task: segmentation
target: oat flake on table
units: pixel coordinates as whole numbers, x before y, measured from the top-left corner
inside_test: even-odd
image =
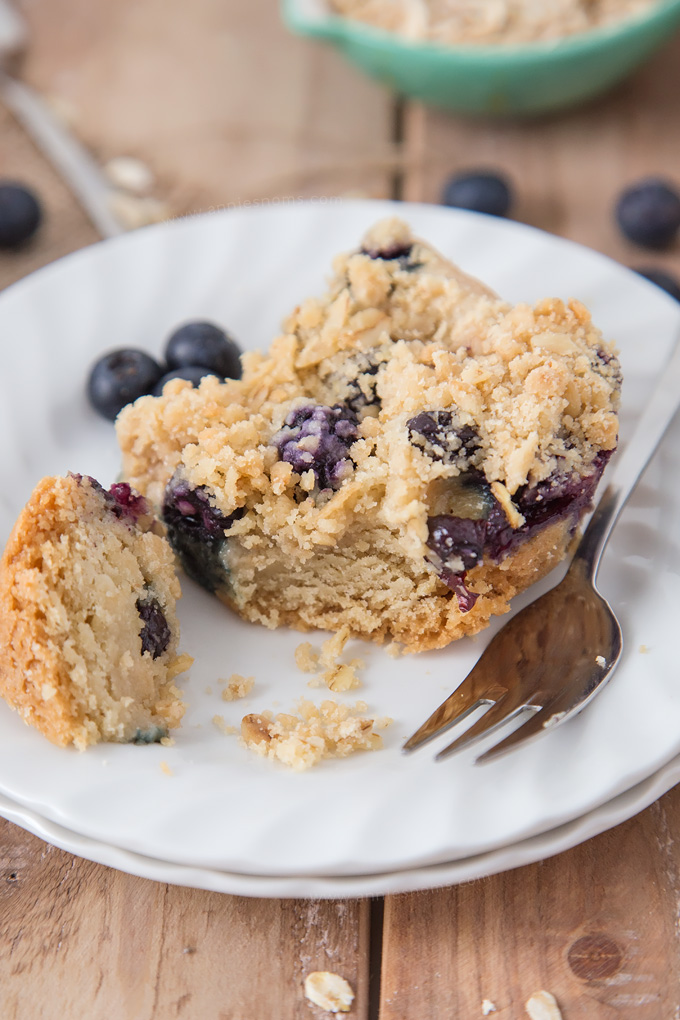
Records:
[[[639,13],[653,6],[659,0],[331,0],[331,5],[340,13],[357,20],[414,38],[427,38],[446,43],[482,44],[517,43],[558,38],[583,32]]]

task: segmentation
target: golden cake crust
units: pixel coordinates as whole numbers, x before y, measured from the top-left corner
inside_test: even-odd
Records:
[[[109,691],[107,708],[98,707],[96,694],[88,686],[87,657],[78,646],[88,643],[96,650],[97,615],[100,629],[128,626],[128,616],[115,605],[97,605],[98,591],[88,590],[87,577],[74,574],[74,563],[97,554],[98,536],[90,548],[82,536],[98,525],[101,496],[86,478],[44,478],[35,489],[16,522],[0,561],[0,694],[23,719],[61,747],[73,743],[79,750],[102,739],[132,740],[139,722],[166,728],[178,725],[184,709],[171,677],[187,665],[177,657],[178,627],[173,605],[180,593],[168,542],[151,532],[137,534],[114,517],[105,523],[111,547],[120,553],[124,564],[119,573],[103,579],[100,592],[106,589],[106,581],[135,575],[135,564],[150,576],[172,633],[169,645],[156,665],[149,654],[142,656],[139,617],[128,633],[122,633],[120,642],[131,641],[133,653],[148,661],[137,667],[132,659],[126,682],[119,677],[120,691]],[[143,693],[138,704],[135,696],[135,682],[142,683]],[[73,607],[82,604],[82,612],[76,617]],[[108,584],[112,604],[117,597]],[[89,627],[88,616],[96,621]]]

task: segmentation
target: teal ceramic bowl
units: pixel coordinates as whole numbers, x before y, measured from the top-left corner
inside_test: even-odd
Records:
[[[399,93],[431,104],[471,114],[510,115],[538,114],[576,105],[606,90],[637,68],[680,27],[680,0],[662,0],[644,14],[590,32],[555,41],[518,45],[466,46],[407,40],[397,35],[331,14],[328,0],[283,0],[284,20],[293,31],[330,42],[367,73]]]

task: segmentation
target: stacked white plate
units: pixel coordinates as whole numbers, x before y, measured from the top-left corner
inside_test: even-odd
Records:
[[[0,813],[55,844],[82,856],[150,878],[241,894],[287,896],[355,896],[428,888],[493,873],[554,854],[633,815],[678,781],[680,765],[680,683],[673,655],[673,625],[680,599],[680,441],[674,426],[626,510],[610,544],[599,582],[622,622],[626,648],[614,681],[580,717],[495,764],[475,768],[472,751],[435,765],[433,747],[404,758],[400,744],[463,678],[500,622],[476,640],[464,640],[438,652],[393,660],[379,646],[352,646],[366,661],[363,689],[342,698],[365,700],[373,714],[393,717],[382,751],[324,763],[300,775],[253,755],[211,722],[216,714],[235,727],[246,712],[291,709],[301,696],[320,701],[324,693],[310,688],[293,661],[299,634],[256,628],[236,618],[189,581],[183,582],[182,646],[197,659],[184,688],[189,709],[173,747],[104,745],[79,753],[54,747],[0,704]],[[120,462],[113,429],[90,409],[83,394],[88,369],[99,353],[116,346],[140,346],[159,356],[168,333],[182,321],[207,317],[227,327],[245,348],[266,348],[284,317],[304,296],[321,293],[334,253],[355,247],[365,229],[382,216],[398,214],[450,258],[516,303],[548,296],[577,297],[591,308],[597,325],[620,346],[625,379],[620,440],[625,444],[680,331],[680,305],[628,270],[593,252],[518,224],[437,207],[329,200],[223,212],[158,226],[86,249],[33,275],[0,295],[0,414],[3,425],[0,539],[5,540],[16,516],[40,476],[75,470],[111,484]],[[256,677],[249,699],[225,704],[218,681],[235,672]],[[554,576],[516,601],[518,608],[555,581]]]

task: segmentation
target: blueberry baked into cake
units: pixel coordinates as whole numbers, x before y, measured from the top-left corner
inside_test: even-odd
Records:
[[[180,592],[172,551],[165,539],[154,532],[154,520],[146,500],[122,482],[106,490],[86,475],[42,479],[18,519],[0,563],[0,694],[28,722],[58,745],[74,744],[79,750],[99,741],[148,743],[160,740],[179,724],[184,708],[172,679],[190,665],[189,656],[177,656],[179,629],[174,607]]]
[[[506,612],[511,598],[541,577],[562,559],[616,443],[620,369],[613,347],[604,341],[582,304],[555,300],[513,307],[445,260],[397,219],[377,223],[356,251],[336,258],[329,293],[296,307],[267,354],[244,354],[242,379],[223,383],[208,377],[197,389],[178,379],[166,385],[162,397],[143,397],[120,414],[117,425],[126,480],[158,506],[183,569],[245,618],[272,627],[350,629],[355,636],[401,642],[409,652],[435,648],[484,628],[492,615]]]

